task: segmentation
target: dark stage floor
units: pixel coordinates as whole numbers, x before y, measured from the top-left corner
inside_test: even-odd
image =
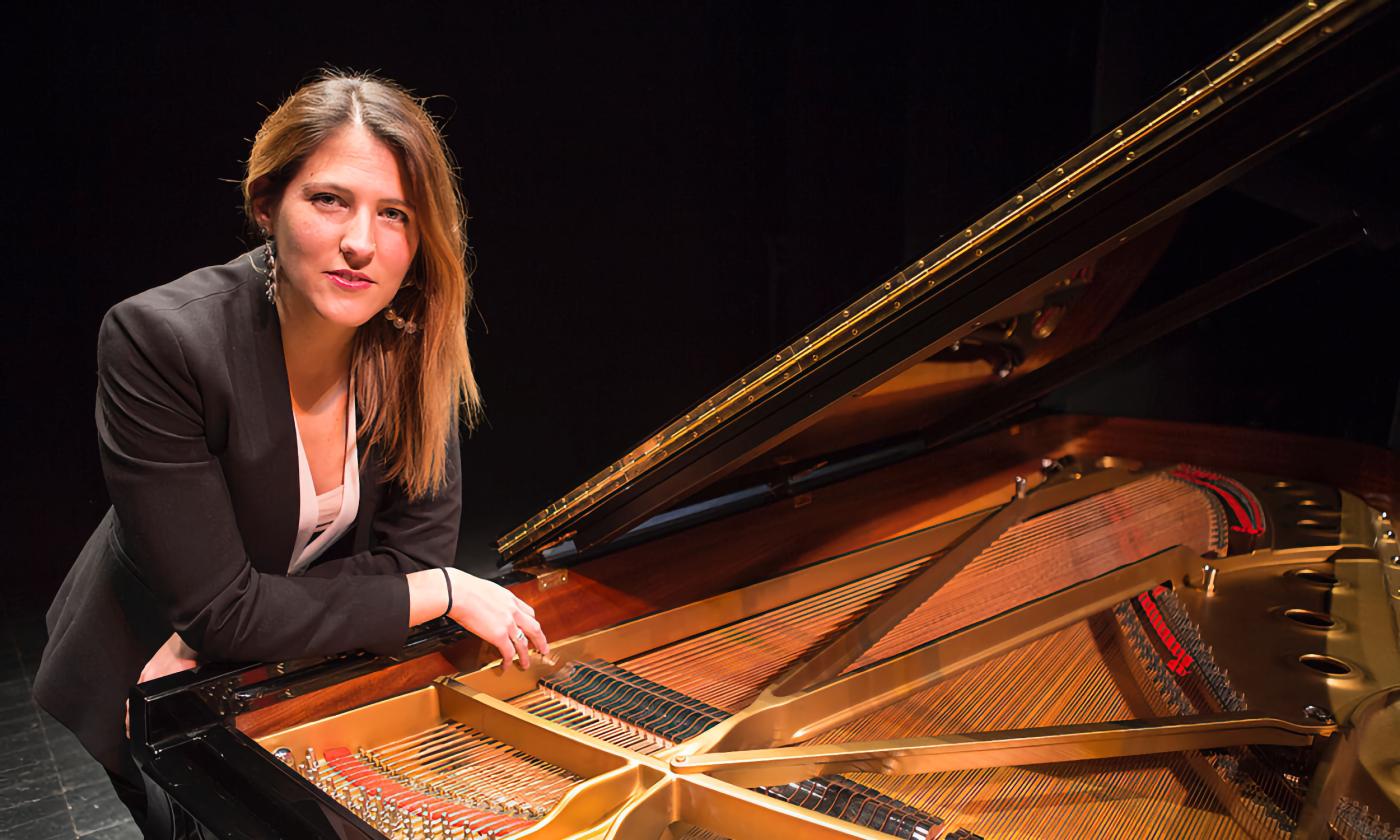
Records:
[[[7,587],[0,594],[0,809],[0,838],[23,838],[27,840],[69,840],[80,837],[92,840],[125,840],[142,837],[124,806],[116,797],[102,768],[92,759],[69,732],[36,706],[31,697],[32,680],[45,640],[43,615],[48,603],[45,598]]]

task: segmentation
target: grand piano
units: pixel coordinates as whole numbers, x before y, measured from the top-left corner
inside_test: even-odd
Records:
[[[442,623],[419,627],[399,654],[203,668],[136,687],[131,733],[142,773],[210,836],[319,838],[1224,837],[1400,838],[1400,552],[1393,521],[1400,463],[1390,450],[1261,430],[1076,415],[1045,410],[1046,395],[1276,282],[1377,243],[1381,224],[1365,215],[1321,213],[1278,231],[1258,252],[1214,275],[1188,278],[1177,295],[1145,304],[1136,295],[1163,255],[1194,249],[1190,220],[1220,215],[1219,195],[1262,167],[1335,149],[1337,139],[1393,120],[1398,16],[1380,0],[1318,0],[1291,9],[891,277],[882,281],[500,539],[500,580],[533,605],[555,640],[553,657],[526,670],[504,669],[476,639]]]

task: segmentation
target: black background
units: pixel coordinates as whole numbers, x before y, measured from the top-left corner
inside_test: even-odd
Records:
[[[488,420],[463,447],[467,506],[460,556],[472,568],[491,563],[493,540],[792,335],[917,256],[1278,11],[1278,2],[984,4],[960,2],[855,5],[727,3],[599,4],[467,4],[463,7],[227,6],[191,12],[122,7],[98,12],[31,8],[9,26],[11,186],[3,217],[10,269],[3,334],[9,449],[3,504],[11,577],[47,598],[106,507],[92,424],[95,332],[104,310],[126,296],[249,248],[236,185],[251,137],[267,111],[321,65],[378,71],[429,97],[460,165],[477,268],[470,338]],[[1064,407],[1264,425],[1392,445],[1396,357],[1376,335],[1392,320],[1354,298],[1376,280],[1306,276],[1266,300],[1274,322],[1313,324],[1308,352],[1320,368],[1343,368],[1348,353],[1368,354],[1375,369],[1347,374],[1370,394],[1357,410],[1303,411],[1301,394],[1268,404],[1179,401],[1214,375],[1180,352],[1133,357],[1103,379],[1111,385],[1060,395]],[[1282,376],[1263,383],[1286,395],[1298,384]],[[1265,358],[1298,350],[1276,345],[1257,351]]]

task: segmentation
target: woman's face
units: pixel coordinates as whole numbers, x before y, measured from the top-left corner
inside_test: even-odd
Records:
[[[418,234],[395,153],[362,126],[349,125],[333,134],[308,157],[278,200],[259,211],[259,222],[275,236],[279,305],[284,319],[318,318],[354,330],[391,304],[417,251]]]

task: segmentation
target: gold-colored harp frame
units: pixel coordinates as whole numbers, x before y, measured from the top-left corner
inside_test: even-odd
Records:
[[[371,744],[394,739],[445,720],[455,721],[585,778],[536,826],[515,836],[534,839],[577,837],[638,838],[664,836],[674,824],[699,826],[733,838],[782,836],[879,838],[889,835],[763,795],[749,788],[842,772],[903,774],[1086,760],[1253,745],[1318,746],[1328,753],[1313,778],[1299,825],[1299,837],[1323,831],[1348,781],[1339,776],[1360,766],[1398,803],[1400,792],[1387,763],[1400,753],[1400,658],[1383,554],[1394,541],[1379,513],[1345,492],[1336,526],[1307,535],[1281,524],[1272,549],[1206,560],[1185,548],[1165,550],[867,667],[841,672],[890,626],[933,594],[991,540],[1018,522],[1125,484],[1140,476],[1115,468],[1057,478],[999,506],[988,496],[973,504],[978,511],[766,581],[610,628],[567,639],[555,646],[555,662],[522,672],[491,667],[440,679],[429,687],[258,739],[267,749],[302,750],[331,742]],[[1251,711],[854,743],[793,746],[1161,584],[1172,586],[1215,647],[1216,655],[1251,686]],[[534,689],[540,679],[568,662],[596,659],[619,661],[918,558],[942,554],[858,621],[774,680],[749,706],[689,741],[647,756],[535,716],[507,702]],[[1308,589],[1328,577],[1329,630],[1278,617],[1279,586]],[[1247,663],[1253,658],[1276,670],[1280,661],[1292,660],[1296,684],[1254,693]],[[1345,674],[1318,673],[1299,660],[1312,655],[1349,665]],[[1281,481],[1273,491],[1286,497],[1308,492]],[[1208,593],[1201,575],[1205,562],[1216,570]],[[1242,615],[1262,619],[1240,625]]]

